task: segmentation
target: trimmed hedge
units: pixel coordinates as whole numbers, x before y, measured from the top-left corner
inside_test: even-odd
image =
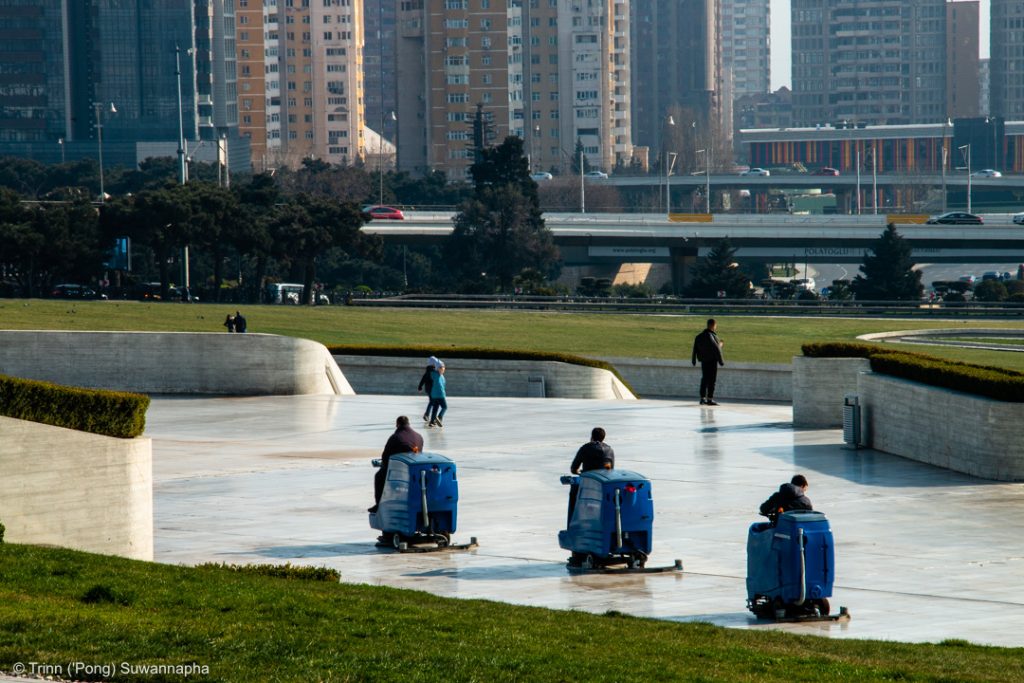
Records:
[[[802,348],[806,357],[849,357],[868,358],[873,371],[934,386],[1002,401],[1024,403],[1024,373],[998,367],[984,366],[949,360],[925,354],[895,350],[870,344],[837,342],[805,344]]]
[[[613,365],[603,361],[565,353],[469,347],[448,347],[444,348],[421,346],[380,346],[335,345],[326,347],[332,355],[353,355],[399,357],[407,357],[441,355],[448,358],[551,361],[596,368],[609,371],[638,398],[637,393]]]
[[[151,400],[147,395],[64,386],[42,381],[17,378],[0,375],[0,415],[30,421],[92,433],[121,438],[133,438],[142,434],[145,428],[145,415]]]
[[[265,564],[248,564],[204,563],[196,566],[197,569],[208,569],[225,571],[242,574],[280,578],[291,580],[321,581],[338,583],[341,579],[341,574],[338,570],[323,566],[318,567],[293,565],[289,562],[283,565]]]

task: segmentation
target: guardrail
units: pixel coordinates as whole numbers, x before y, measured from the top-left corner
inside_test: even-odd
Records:
[[[381,307],[540,310],[612,313],[672,313],[680,315],[712,314],[723,315],[791,315],[847,317],[919,317],[1024,318],[1024,303],[990,302],[950,302],[896,301],[882,302],[854,301],[812,301],[765,299],[683,299],[671,298],[637,299],[610,297],[547,297],[520,295],[438,295],[403,295],[379,298],[353,299],[351,305]]]

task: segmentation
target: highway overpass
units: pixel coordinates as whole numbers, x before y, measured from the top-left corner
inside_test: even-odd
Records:
[[[702,255],[723,238],[729,238],[741,259],[773,262],[822,263],[861,263],[864,251],[879,237],[890,217],[883,215],[839,216],[795,216],[787,214],[728,214],[698,215],[674,214],[671,221],[663,214],[605,214],[549,213],[544,216],[567,265],[625,262],[673,262]],[[981,263],[1024,261],[1024,226],[1013,224],[1009,214],[984,214],[984,225],[927,225],[901,222],[925,217],[891,217],[914,248],[915,260],[922,263]],[[453,213],[406,212],[405,221],[375,221],[363,227],[364,233],[378,235],[389,242],[409,244],[438,243],[451,233]]]

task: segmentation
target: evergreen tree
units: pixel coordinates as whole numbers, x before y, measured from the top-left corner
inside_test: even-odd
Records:
[[[574,174],[578,176],[581,172],[586,173],[593,170],[591,165],[584,151],[584,147],[582,141],[578,137],[572,159],[572,169]],[[582,172],[581,169],[581,158],[582,160]]]
[[[913,271],[912,250],[909,244],[896,230],[895,225],[890,223],[875,244],[871,247],[872,254],[865,253],[864,261],[860,268],[861,273],[855,277],[851,287],[858,300],[919,300],[923,292],[920,271]]]
[[[739,268],[735,259],[736,250],[727,239],[723,239],[702,259],[697,262],[691,282],[686,291],[687,295],[697,298],[715,298],[723,290],[728,298],[745,298],[751,296],[750,280]]]
[[[509,136],[500,146],[483,149],[479,161],[470,168],[475,187],[473,198],[465,201],[454,220],[455,228],[444,250],[449,271],[463,290],[483,292],[493,290],[495,283],[501,291],[509,291],[515,277],[525,268],[534,268],[545,274],[550,273],[558,257],[551,233],[544,224],[535,182],[529,177],[529,169],[520,138]]]

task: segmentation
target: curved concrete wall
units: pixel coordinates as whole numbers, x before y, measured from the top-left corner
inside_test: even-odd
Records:
[[[0,418],[0,520],[6,527],[5,540],[15,543],[47,544],[144,560],[153,560],[152,447],[149,438],[119,439],[4,417]]]
[[[615,357],[601,358],[613,365],[642,398],[698,398],[701,373],[700,366],[694,367],[689,360],[673,360]],[[715,397],[724,399],[782,401],[789,401],[792,397],[791,369],[789,365],[780,364],[727,362],[726,366],[719,369]]]
[[[529,397],[529,378],[543,377],[547,398],[635,399],[633,395],[611,372],[601,369],[551,361],[468,359],[445,359],[448,394],[454,396]],[[335,359],[357,392],[362,393],[397,395],[417,394],[417,386],[425,368],[425,358],[337,355]]]
[[[870,371],[870,361],[863,358],[819,358],[795,356],[792,363],[793,422],[795,427],[818,428],[838,428],[843,426],[843,403],[845,395],[857,393],[858,388],[858,377],[861,372]]]
[[[162,394],[271,395],[288,394],[353,394],[352,389],[323,345],[307,339],[263,334],[130,332],[0,331],[0,374],[84,387]]]
[[[868,445],[875,449],[979,477],[1004,481],[1024,481],[1024,405],[1017,403],[1003,402],[875,373],[859,373],[857,382],[862,409],[863,437]]]

